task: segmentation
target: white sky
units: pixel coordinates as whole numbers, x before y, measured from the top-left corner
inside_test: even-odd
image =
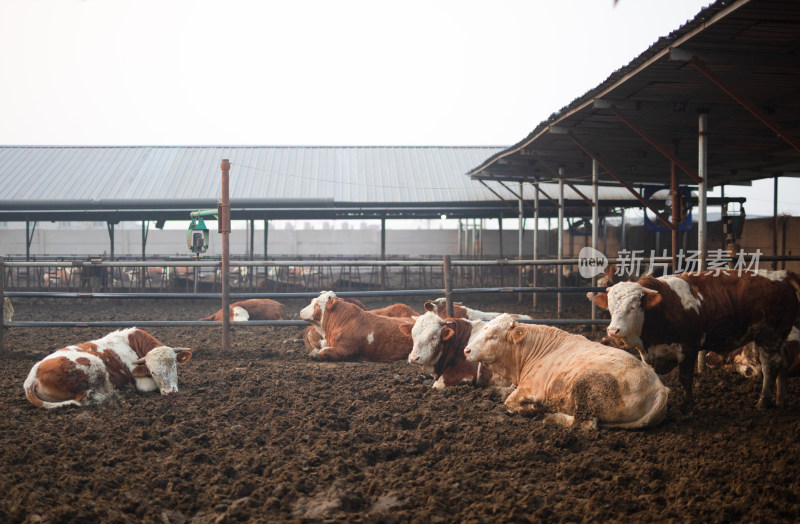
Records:
[[[156,0],[0,0],[0,145],[510,145],[524,138],[538,123],[602,81],[657,40],[693,17],[709,0],[535,0],[382,1]],[[749,214],[772,214],[772,181],[744,190]],[[794,180],[781,181],[780,210],[800,214],[800,185]]]

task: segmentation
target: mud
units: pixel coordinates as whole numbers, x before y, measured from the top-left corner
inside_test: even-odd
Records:
[[[696,380],[697,407],[693,416],[680,416],[677,370],[662,378],[673,391],[668,418],[657,428],[643,431],[567,429],[503,411],[501,395],[491,389],[461,386],[442,391],[431,390],[432,380],[404,361],[389,363],[319,363],[308,359],[294,327],[235,328],[231,352],[220,352],[217,328],[168,327],[149,330],[166,345],[194,347],[196,355],[179,370],[180,393],[169,397],[126,390],[103,406],[48,411],[31,407],[24,398],[22,384],[33,363],[60,346],[103,336],[110,328],[14,328],[6,332],[0,389],[0,522],[282,522],[287,521],[414,522],[627,521],[797,521],[800,516],[800,395],[797,379],[790,382],[788,410],[756,411],[759,382],[713,369]],[[96,320],[197,319],[218,309],[207,301],[19,301],[15,301],[15,320]],[[515,299],[467,303],[479,309],[528,313]],[[286,300],[287,309],[294,317],[306,301]],[[424,297],[406,303],[420,308]],[[370,308],[387,305],[364,299]]]

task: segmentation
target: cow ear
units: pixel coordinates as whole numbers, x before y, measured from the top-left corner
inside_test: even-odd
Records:
[[[514,322],[511,327],[510,334],[511,340],[514,344],[518,344],[523,341],[527,333],[523,326]]]
[[[608,310],[608,297],[607,293],[597,293],[591,300],[598,306],[604,309]]]
[[[430,301],[425,302],[424,307],[425,310],[431,312],[435,311],[435,307],[433,303],[429,300]]]
[[[136,365],[131,372],[132,376],[136,378],[144,378],[150,376],[150,372],[146,365]]]
[[[447,340],[451,338],[454,334],[454,330],[448,327],[444,327],[442,330],[441,340]]]
[[[335,298],[329,298],[326,304],[326,309],[332,311],[334,311],[339,301],[338,299],[334,297]]]
[[[411,336],[412,326],[411,324],[401,324],[400,323],[399,328],[401,332],[402,333],[407,336]]]
[[[641,301],[643,309],[651,309],[658,305],[662,300],[662,295],[654,290],[650,292],[646,292],[642,297]]]
[[[187,362],[191,359],[192,355],[192,351],[187,349],[177,351],[176,356],[176,360],[178,364],[183,364]]]

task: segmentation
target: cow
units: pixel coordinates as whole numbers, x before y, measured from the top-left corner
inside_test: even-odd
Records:
[[[400,326],[401,331],[413,339],[413,348],[408,357],[408,363],[418,365],[427,373],[433,376],[435,380],[433,388],[440,389],[466,383],[477,384],[488,384],[492,377],[492,373],[487,367],[480,364],[467,361],[463,351],[472,335],[477,333],[483,326],[485,322],[481,320],[471,321],[459,318],[443,319],[433,312],[428,312],[416,318],[414,325],[406,324]]]
[[[453,304],[453,318],[464,318],[470,320],[481,320],[488,321],[502,314],[498,312],[484,312],[466,307],[457,302]],[[429,312],[433,312],[442,318],[447,318],[446,298],[443,297],[425,302],[424,309]],[[514,318],[520,320],[533,320],[531,316],[520,314],[508,314]]]
[[[300,318],[311,323],[309,327],[304,329],[300,336],[303,341],[306,348],[312,352],[320,349],[325,346],[324,334],[322,328],[322,315],[324,311],[326,301],[337,296],[334,291],[322,291],[319,296],[312,299],[311,303],[300,311]],[[400,303],[378,309],[370,310],[371,313],[382,316],[404,318],[408,318],[420,315],[409,306]],[[357,306],[362,310],[366,310],[366,306],[357,299],[349,297],[338,297],[342,300]],[[319,317],[314,317],[315,305],[319,304]]]
[[[325,297],[324,301],[314,300],[309,307],[314,306],[309,316],[305,312],[308,307],[301,312],[301,319],[317,322],[321,325],[325,340],[323,348],[313,350],[310,355],[313,359],[334,361],[353,360],[384,362],[407,358],[412,348],[412,339],[400,331],[399,325],[413,323],[412,319],[380,316],[363,310],[354,305],[335,297]]]
[[[729,354],[725,358],[713,352],[708,353],[707,361],[710,365],[728,367],[745,377],[757,377],[762,375],[758,352],[755,344],[751,342]],[[785,351],[788,363],[787,376],[792,377],[800,376],[800,329],[794,325],[787,338]]]
[[[238,313],[239,319],[233,319],[234,312],[231,310],[231,320],[280,320],[286,318],[286,313],[283,304],[270,299],[249,299],[233,303],[229,306],[232,310],[237,307],[246,311],[246,315],[240,311]],[[214,314],[201,319],[204,321],[222,321],[222,308]]]
[[[685,392],[682,410],[689,413],[694,407],[693,385],[694,371],[701,348],[725,356],[749,342],[756,343],[763,372],[762,387],[757,407],[762,410],[770,405],[774,389],[777,407],[785,406],[787,366],[785,362],[785,342],[800,310],[800,285],[796,274],[786,271],[759,271],[755,274],[746,272],[739,276],[730,272],[705,271],[658,277],[644,277],[635,282],[620,282],[595,296],[594,303],[611,312],[611,321],[607,329],[609,336],[621,339],[639,351],[642,359],[662,375],[679,366],[679,378]]]
[[[521,324],[508,315],[502,315],[488,322],[463,351],[469,361],[483,363],[495,373],[510,381],[517,388],[506,398],[505,405],[510,412],[541,412],[546,414],[545,419],[568,426],[579,423],[592,427],[601,426],[633,429],[656,426],[666,417],[669,389],[663,385],[655,372],[634,355],[550,326]]]
[[[3,322],[6,323],[12,322],[13,318],[14,310],[13,306],[9,297],[3,297]]]
[[[163,396],[178,392],[176,364],[182,364],[190,360],[192,353],[191,349],[167,347],[144,330],[133,328],[115,331],[99,339],[65,347],[54,352],[34,365],[23,385],[27,400],[36,407],[53,408],[75,405],[101,404],[126,385],[134,384],[137,390],[148,393],[158,388]]]

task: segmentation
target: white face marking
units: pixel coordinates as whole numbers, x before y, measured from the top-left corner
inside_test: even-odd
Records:
[[[428,374],[433,372],[433,367],[441,354],[437,351],[445,323],[440,317],[433,312],[429,312],[418,317],[412,329],[413,348],[408,358],[408,362],[422,366]]]
[[[668,284],[673,291],[678,295],[681,300],[682,307],[686,310],[692,309],[699,314],[699,300],[693,296],[690,285],[684,280],[674,275],[667,275],[659,279]]]
[[[607,329],[610,335],[623,338],[632,345],[641,345],[640,337],[644,318],[644,312],[640,302],[644,292],[642,286],[634,282],[620,282],[607,290],[608,308],[611,315],[611,321]]]
[[[247,310],[239,306],[235,306],[232,308],[233,316],[233,321],[245,321],[249,320],[249,314]]]
[[[161,346],[151,350],[144,357],[145,363],[161,393],[165,395],[178,391],[177,368],[176,353],[172,348],[165,346]]]
[[[318,297],[312,299],[311,303],[300,311],[300,318],[311,323],[320,335],[325,335],[322,329],[325,307],[328,299],[333,298],[336,296],[334,292],[330,291],[322,291]],[[314,314],[316,306],[319,306],[320,310],[320,317],[318,323],[314,318]]]
[[[466,358],[470,361],[474,361],[485,362],[489,364],[496,359],[495,349],[500,339],[507,332],[514,320],[509,314],[503,314],[488,322],[479,330],[477,334],[473,333],[467,346],[464,351]]]
[[[372,344],[373,343],[375,338],[374,336],[374,332],[370,332],[367,336],[367,340],[368,344]]]

